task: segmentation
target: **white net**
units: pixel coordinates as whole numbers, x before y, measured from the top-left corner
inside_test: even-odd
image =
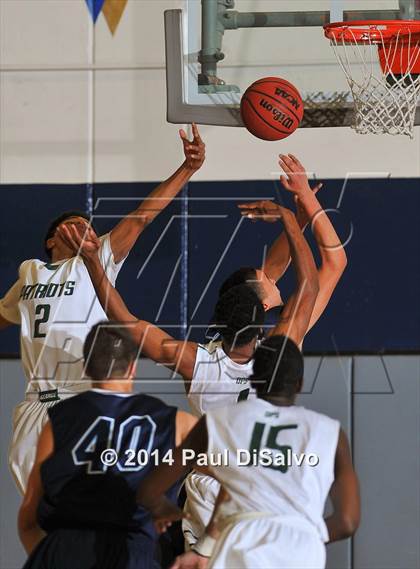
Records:
[[[420,76],[418,72],[420,54],[419,35],[406,30],[402,33],[397,31],[391,40],[379,26],[366,25],[366,30],[361,39],[361,29],[348,27],[343,35],[336,32],[329,36],[335,54],[345,74],[353,97],[355,113],[353,127],[359,134],[404,134],[412,138],[417,104],[420,94]]]

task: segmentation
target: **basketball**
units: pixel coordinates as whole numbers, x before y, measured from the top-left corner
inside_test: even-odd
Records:
[[[303,117],[304,110],[302,99],[297,89],[287,80],[277,77],[267,77],[259,80],[250,85],[242,96],[240,109],[243,122],[250,133],[263,140],[274,141],[286,138],[297,129]]]

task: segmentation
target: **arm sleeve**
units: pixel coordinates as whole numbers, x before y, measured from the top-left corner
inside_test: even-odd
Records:
[[[110,241],[110,232],[100,237],[101,245],[99,251],[99,258],[102,266],[110,282],[114,285],[119,272],[126,258],[122,259],[119,263],[115,263]]]
[[[22,288],[21,272],[23,264],[19,267],[19,278],[0,301],[0,312],[1,316],[10,322],[19,325],[21,322],[21,316],[19,306],[19,301]]]

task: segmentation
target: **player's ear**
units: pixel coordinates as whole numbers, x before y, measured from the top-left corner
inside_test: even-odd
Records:
[[[50,250],[55,246],[55,237],[53,236],[46,241],[46,248]]]

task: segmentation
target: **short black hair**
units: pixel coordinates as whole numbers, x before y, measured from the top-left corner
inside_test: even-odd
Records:
[[[281,335],[274,335],[264,340],[255,352],[254,360],[253,373],[250,379],[252,385],[256,390],[259,396],[268,394],[285,396],[291,398],[295,396],[303,380],[304,366],[302,353],[294,342],[285,336]]]
[[[124,377],[130,364],[134,362],[138,353],[138,348],[127,328],[121,323],[114,321],[101,321],[92,327],[84,343],[83,352],[85,363],[85,370],[87,375],[93,380],[101,381],[113,377]]]
[[[244,284],[242,284],[231,288],[220,297],[216,305],[214,317],[215,326],[223,338],[229,345],[238,347],[249,343],[258,336],[264,323],[265,312],[262,304],[257,294],[252,288]]]
[[[239,285],[246,284],[256,292],[260,298],[260,288],[257,277],[256,269],[252,267],[242,267],[234,272],[224,281],[219,290],[219,297],[226,293],[230,289]]]
[[[44,248],[47,255],[50,260],[51,258],[51,251],[47,246],[47,242],[50,238],[54,236],[56,230],[59,225],[68,219],[74,217],[81,217],[85,219],[89,222],[91,222],[91,218],[86,212],[75,210],[71,210],[63,213],[51,221],[45,236],[44,241]]]

